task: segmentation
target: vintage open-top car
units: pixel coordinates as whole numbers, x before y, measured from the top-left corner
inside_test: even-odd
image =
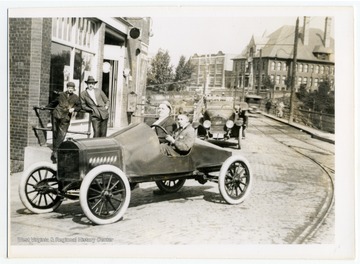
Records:
[[[76,139],[68,139],[61,144],[58,153],[58,163],[42,162],[34,164],[24,171],[19,188],[20,198],[25,207],[35,213],[42,213],[51,212],[57,208],[65,198],[70,199],[79,199],[81,207],[85,215],[95,224],[110,224],[121,219],[128,207],[132,190],[138,183],[155,181],[159,189],[165,192],[176,192],[182,187],[187,179],[194,179],[203,184],[208,181],[218,182],[219,190],[224,200],[230,204],[239,204],[248,196],[253,181],[250,166],[246,159],[227,150],[197,138],[191,150],[187,155],[174,157],[167,156],[161,153],[159,140],[155,130],[143,123],[130,125],[106,138]]]
[[[200,125],[198,129],[198,133],[199,137],[214,143],[229,142],[230,139],[235,139],[236,144],[238,149],[241,149],[241,142],[242,132],[244,121],[243,117],[242,119],[239,111],[247,111],[248,107],[247,103],[241,102],[234,106],[232,102],[223,102],[211,102],[207,103],[203,116],[200,120]]]

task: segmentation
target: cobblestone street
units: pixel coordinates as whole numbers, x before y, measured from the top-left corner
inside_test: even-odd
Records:
[[[251,194],[245,202],[239,205],[227,205],[219,193],[217,183],[207,183],[203,185],[190,179],[178,193],[161,195],[154,195],[152,191],[157,190],[155,183],[143,183],[132,192],[130,205],[123,219],[115,224],[103,226],[94,226],[83,214],[78,201],[66,201],[53,213],[38,215],[29,213],[20,202],[17,190],[20,177],[20,173],[11,176],[11,224],[10,241],[11,245],[96,245],[249,245],[286,244],[297,243],[297,239],[308,225],[311,225],[329,192],[329,180],[322,169],[309,159],[263,133],[259,128],[265,125],[260,118],[253,118],[241,150],[232,149],[234,153],[239,153],[248,159],[252,167],[254,182]],[[331,244],[334,240],[334,209],[318,232],[324,232],[304,242],[314,244]],[[318,141],[294,129],[289,129],[287,133],[301,137],[305,145],[308,141],[332,152],[333,145]],[[330,155],[323,160],[328,160],[328,166],[332,166],[334,157]],[[295,141],[289,137],[288,142]]]

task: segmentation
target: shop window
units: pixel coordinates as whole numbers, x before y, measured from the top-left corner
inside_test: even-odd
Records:
[[[70,78],[71,72],[70,68],[71,54],[71,48],[66,46],[55,43],[52,43],[51,50],[51,56],[50,79],[50,85],[49,102],[53,101],[57,97],[58,93],[64,91],[65,84]]]

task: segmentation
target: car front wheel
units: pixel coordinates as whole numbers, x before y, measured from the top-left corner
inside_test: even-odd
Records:
[[[178,191],[182,188],[185,183],[186,179],[177,179],[173,180],[163,180],[157,181],[155,182],[159,189],[164,192],[169,193],[174,193]]]
[[[49,213],[53,211],[60,206],[62,202],[62,198],[58,195],[59,183],[56,178],[56,164],[52,164],[48,162],[40,162],[31,166],[25,170],[22,176],[19,187],[19,192],[20,198],[24,206],[29,210],[34,213],[40,214],[43,213]]]
[[[250,192],[253,180],[249,163],[245,158],[237,155],[229,157],[223,164],[221,168],[218,181],[219,189],[220,193],[225,201],[230,204],[239,204],[243,202],[249,194]]]
[[[114,223],[120,220],[129,206],[131,193],[130,184],[125,174],[117,167],[110,165],[102,165],[94,168],[85,176],[80,188],[80,204],[84,213],[93,223],[101,225]]]

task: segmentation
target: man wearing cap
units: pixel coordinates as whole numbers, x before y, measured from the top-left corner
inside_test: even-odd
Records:
[[[51,108],[55,108],[52,113],[53,147],[53,152],[51,158],[54,163],[56,162],[57,154],[57,150],[60,145],[63,141],[65,137],[69,127],[71,118],[73,113],[81,110],[81,106],[79,98],[75,93],[74,95],[75,88],[75,84],[72,82],[68,82],[66,91],[59,94],[57,98],[45,107]]]
[[[109,104],[110,104],[109,100],[103,91],[94,87],[97,82],[92,76],[89,76],[87,81],[85,81],[88,86],[87,86],[86,90],[81,93],[80,97],[82,109],[90,113],[93,130],[94,134],[93,137],[106,137],[107,131],[107,126],[109,115]]]
[[[163,102],[159,104],[158,110],[159,118],[151,125],[157,125],[162,127],[170,134],[174,133],[173,132],[177,127],[177,125],[175,121],[172,116],[170,116],[171,110],[172,112],[172,107],[170,103],[167,101],[163,101]],[[156,127],[154,127],[155,130],[158,136],[160,143],[168,142],[165,140],[166,134],[163,130]]]

